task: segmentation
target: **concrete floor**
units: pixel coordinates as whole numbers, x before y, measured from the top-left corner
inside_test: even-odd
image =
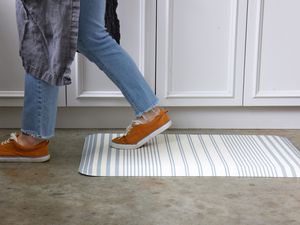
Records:
[[[0,163],[0,225],[13,225],[61,225],[65,224],[80,225],[110,224],[119,225],[167,225],[228,224],[232,225],[243,224],[300,225],[300,178],[249,178],[225,177],[90,177],[79,174],[78,169],[84,137],[89,134],[99,132],[122,132],[122,129],[109,130],[85,129],[57,129],[55,138],[51,139],[50,146],[51,161],[44,163],[33,164],[19,163]],[[197,133],[273,134],[288,137],[299,150],[300,148],[300,130],[178,130],[168,129],[166,133],[186,132]],[[5,140],[14,129],[0,129],[0,140]]]

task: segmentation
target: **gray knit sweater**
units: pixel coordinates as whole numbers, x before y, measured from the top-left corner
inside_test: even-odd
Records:
[[[22,60],[22,64],[26,72],[52,85],[62,86],[71,84],[70,72],[71,74],[70,66],[74,59],[77,48],[78,27],[80,7],[80,0],[16,0],[16,17],[19,39],[19,54]],[[120,37],[119,22],[116,11],[117,5],[117,0],[106,0],[105,26],[107,30],[116,41],[120,44]]]

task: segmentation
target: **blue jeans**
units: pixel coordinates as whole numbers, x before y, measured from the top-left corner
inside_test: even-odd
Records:
[[[96,64],[99,69],[103,71],[120,90],[126,99],[133,108],[136,116],[140,116],[145,112],[151,109],[157,105],[159,100],[146,81],[135,63],[131,57],[112,37],[106,30],[105,25],[105,10],[106,0],[81,0],[80,5],[80,9],[79,26],[77,46],[78,50],[92,62]],[[36,78],[30,74],[25,73],[25,86],[24,107],[22,113],[22,122],[21,131],[32,136],[37,138],[48,139],[54,136],[57,111],[57,101],[59,86],[54,86]]]

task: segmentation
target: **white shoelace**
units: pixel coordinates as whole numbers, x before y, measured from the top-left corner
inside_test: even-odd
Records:
[[[137,119],[132,120],[131,124],[126,128],[126,131],[124,135],[125,136],[127,135],[134,125],[142,124],[146,123],[151,120],[159,114],[160,110],[157,109],[153,112],[155,112],[155,114],[150,116],[148,115],[141,115],[141,117]]]
[[[16,141],[17,140],[16,133],[11,133],[9,138],[6,140],[1,142],[1,146],[2,145],[10,143],[11,140],[15,140]]]
[[[156,111],[155,114],[150,117],[149,115],[142,115],[141,118],[136,119],[132,120],[131,124],[126,128],[126,131],[124,135],[126,136],[132,128],[135,125],[147,123],[149,121],[153,119],[158,115],[160,111]]]
[[[131,123],[126,129],[126,131],[124,135],[125,137],[127,135],[134,125],[142,124],[145,122],[143,122],[139,119],[134,119],[134,121],[133,119]]]

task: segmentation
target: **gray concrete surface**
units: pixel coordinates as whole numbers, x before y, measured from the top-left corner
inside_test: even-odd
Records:
[[[78,169],[84,137],[89,134],[99,132],[122,132],[122,129],[109,130],[89,129],[56,129],[56,135],[50,142],[51,161],[44,163],[0,163],[0,224],[7,225],[57,225],[67,224],[78,225],[93,225],[100,224],[121,225],[125,224],[136,225],[192,225],[203,224],[210,225],[219,224],[226,225],[245,224],[300,225],[300,178],[249,178],[227,177],[92,177],[79,174]],[[188,132],[193,133],[272,134],[288,137],[299,150],[300,148],[300,130],[176,130],[168,129],[166,133]],[[5,140],[14,129],[0,129],[0,140]]]

